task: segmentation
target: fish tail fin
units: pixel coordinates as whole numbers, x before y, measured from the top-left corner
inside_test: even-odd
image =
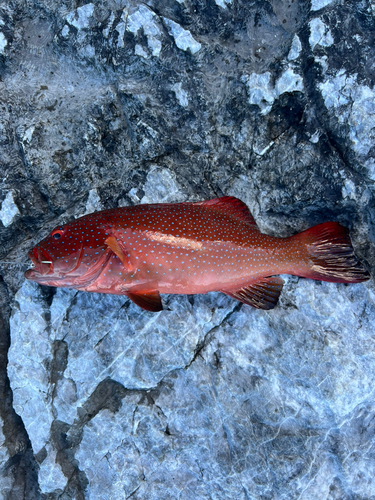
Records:
[[[370,279],[370,275],[355,255],[351,242],[348,229],[335,222],[328,222],[314,226],[307,230],[292,237],[296,240],[300,240],[307,251],[307,256],[303,270],[299,269],[298,275],[307,278],[330,282],[353,283],[361,282]]]

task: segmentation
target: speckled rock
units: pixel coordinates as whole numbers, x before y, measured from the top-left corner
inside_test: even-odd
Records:
[[[0,467],[3,472],[3,474],[0,480],[0,485],[1,491],[0,496],[1,500],[5,500],[8,496],[12,488],[13,484],[11,476],[7,474],[6,465],[10,457],[8,452],[4,435],[0,429]],[[1,420],[1,428],[2,428],[4,424]]]
[[[375,500],[374,405],[375,350],[374,346],[375,294],[373,281],[355,285],[331,284],[287,277],[278,307],[268,312],[255,310],[217,292],[200,296],[164,296],[164,312],[147,313],[125,298],[43,287],[24,281],[28,250],[58,224],[96,210],[141,203],[195,201],[226,195],[239,196],[249,207],[262,231],[284,237],[330,219],[349,227],[356,252],[373,274],[375,266],[374,240],[375,127],[373,30],[375,11],[370,1],[336,0],[242,2],[238,0],[82,2],[41,2],[9,2],[0,6],[0,163],[2,171],[0,194],[0,498],[6,500],[187,499],[354,499]]]

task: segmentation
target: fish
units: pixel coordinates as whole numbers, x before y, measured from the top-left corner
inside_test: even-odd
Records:
[[[160,294],[203,294],[214,291],[219,291],[250,306],[265,310],[273,309],[277,303],[285,281],[278,275],[284,274],[337,283],[357,283],[370,279],[370,275],[354,253],[348,229],[335,222],[326,222],[289,237],[280,238],[261,233],[246,204],[234,197],[225,196],[206,201],[175,203],[147,204],[109,209],[92,213],[57,227],[28,253],[33,267],[25,272],[25,278],[43,285],[71,288],[82,291],[124,295],[144,310],[156,312],[163,309]]]

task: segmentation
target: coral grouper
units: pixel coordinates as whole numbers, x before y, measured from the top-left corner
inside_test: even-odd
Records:
[[[224,197],[203,202],[167,204],[149,204],[105,210],[87,215],[55,229],[28,254],[35,266],[25,273],[26,278],[45,285],[72,288],[85,291],[126,295],[139,306],[152,312],[163,309],[159,293],[190,294],[220,291],[256,308],[271,309],[276,305],[284,280],[274,275],[287,274],[331,282],[354,283],[369,279],[369,274],[355,256],[351,244],[348,230],[335,222],[327,222],[287,238],[271,237],[260,232],[246,205],[234,197]]]

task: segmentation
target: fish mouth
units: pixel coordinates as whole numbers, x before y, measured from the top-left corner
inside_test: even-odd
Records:
[[[34,249],[28,252],[28,256],[31,260],[34,265],[32,269],[27,270],[25,273],[25,278],[32,280],[37,280],[45,276],[53,274],[53,262],[50,256],[45,250],[35,247]]]
[[[114,252],[109,249],[94,263],[84,270],[86,272],[79,271],[79,266],[82,260],[83,250],[83,245],[80,250],[77,262],[71,270],[64,272],[59,271],[58,266],[54,271],[53,261],[47,252],[43,249],[36,247],[27,254],[35,266],[31,269],[27,270],[23,276],[28,279],[38,283],[57,287],[62,286],[79,289],[83,289],[93,283],[101,274]]]

